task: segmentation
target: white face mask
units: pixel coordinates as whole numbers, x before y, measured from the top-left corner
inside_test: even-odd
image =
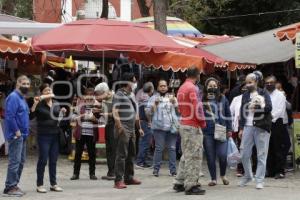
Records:
[[[296,77],[292,77],[290,80],[290,82],[293,86],[294,87],[296,88],[298,83],[298,78]]]
[[[131,88],[132,86],[132,92],[134,92],[137,88],[137,83],[133,83],[135,84],[132,84]]]

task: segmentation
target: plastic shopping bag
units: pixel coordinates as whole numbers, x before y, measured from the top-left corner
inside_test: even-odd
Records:
[[[227,154],[227,161],[228,167],[232,169],[236,169],[237,168],[237,164],[241,162],[241,156],[239,151],[233,139],[231,138],[230,137],[228,141]]]
[[[5,143],[4,130],[3,132],[2,126],[2,122],[0,118],[0,147]]]

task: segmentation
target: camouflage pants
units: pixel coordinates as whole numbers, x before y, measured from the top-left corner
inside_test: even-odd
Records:
[[[175,184],[180,184],[184,185],[186,191],[190,189],[194,186],[200,185],[199,181],[199,174],[201,170],[202,166],[201,167],[202,161],[203,139],[202,129],[189,126],[185,126],[181,125],[179,130],[181,137],[181,146],[183,155],[180,160],[178,172],[177,176],[175,179]]]

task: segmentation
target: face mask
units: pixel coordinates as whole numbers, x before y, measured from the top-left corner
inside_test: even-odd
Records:
[[[248,85],[246,86],[248,91],[251,92],[253,92],[255,90],[255,86],[253,85]]]
[[[216,98],[216,95],[214,94],[208,94],[207,97],[207,99],[212,100]]]
[[[132,84],[131,88],[132,86],[132,91],[134,92],[135,91],[137,87],[137,83],[136,83]]]
[[[159,92],[160,96],[165,96],[167,92]]]
[[[25,95],[29,92],[29,88],[28,87],[24,87],[22,86],[18,89],[20,89],[21,93]]]
[[[269,91],[274,91],[275,89],[275,85],[273,84],[269,85],[266,85],[266,89]]]
[[[218,93],[218,88],[208,88],[207,91],[207,93],[211,94],[215,94]]]
[[[298,83],[298,78],[297,77],[293,77],[290,79],[290,83],[296,88]]]

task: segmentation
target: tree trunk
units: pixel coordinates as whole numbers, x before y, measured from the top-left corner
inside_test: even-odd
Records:
[[[139,7],[140,13],[142,17],[146,17],[150,16],[150,8],[147,4],[146,0],[137,0],[138,5]]]
[[[165,34],[167,34],[166,16],[167,12],[167,0],[153,0],[154,10],[154,21],[155,29]]]
[[[109,4],[108,0],[102,0],[102,9],[101,18],[106,18],[107,20],[108,16],[109,8]]]

